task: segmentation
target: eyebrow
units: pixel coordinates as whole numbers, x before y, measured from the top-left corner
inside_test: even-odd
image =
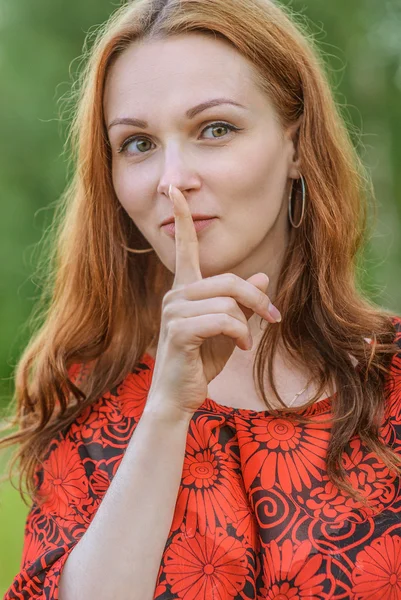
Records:
[[[225,98],[217,98],[202,103],[186,111],[186,116],[188,119],[192,119],[198,114],[203,111],[207,109],[218,105],[227,104],[233,105],[241,108],[246,109],[246,107],[239,103],[233,100]],[[141,128],[145,129],[149,127],[148,123],[145,121],[130,117],[125,117],[121,118],[118,118],[112,121],[108,127],[108,131],[112,127],[116,125],[132,125]]]

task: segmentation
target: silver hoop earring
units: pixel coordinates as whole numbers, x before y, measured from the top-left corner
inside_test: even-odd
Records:
[[[302,186],[302,206],[301,217],[300,222],[296,225],[294,224],[291,213],[292,211],[292,197],[293,193],[294,179],[292,183],[291,190],[289,198],[289,217],[291,224],[294,228],[299,228],[303,221],[304,217],[305,208],[306,192],[304,179],[302,175],[300,175],[300,178]],[[154,248],[144,249],[133,249],[121,244],[121,245],[127,252],[139,254],[143,254],[154,251]]]
[[[293,194],[294,180],[293,180],[289,197],[289,219],[291,223],[291,225],[295,228],[299,228],[303,221],[305,209],[306,191],[304,179],[302,175],[300,175],[301,182],[302,186],[302,205],[301,218],[298,224],[296,225],[294,224],[291,213],[292,213],[292,198]]]

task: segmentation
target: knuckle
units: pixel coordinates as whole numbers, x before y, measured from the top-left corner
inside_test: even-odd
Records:
[[[225,273],[225,277],[230,290],[233,290],[235,287],[237,283],[237,277],[235,274],[231,273],[227,273],[226,275]]]
[[[224,313],[220,315],[220,318],[221,326],[225,329],[229,327],[231,323],[231,318],[228,314]]]
[[[225,297],[223,303],[224,301],[224,309],[226,313],[232,313],[230,314],[237,312],[238,306],[237,302],[232,298],[230,297]]]
[[[163,309],[167,306],[173,304],[181,295],[178,289],[169,289],[171,290],[167,291],[163,298],[162,305],[162,309]]]
[[[172,290],[168,290],[170,291],[167,291],[163,298],[162,303],[162,309],[164,310],[167,305],[171,302],[172,298]]]
[[[166,324],[166,331],[168,339],[172,341],[176,339],[177,338],[177,334],[180,329],[177,320],[173,319]]]
[[[174,314],[173,305],[172,303],[167,303],[163,308],[163,315],[165,319],[169,322],[172,320]]]

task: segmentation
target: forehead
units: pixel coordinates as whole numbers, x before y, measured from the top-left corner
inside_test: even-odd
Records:
[[[148,114],[154,106],[159,112],[168,107],[175,107],[182,115],[187,108],[210,98],[225,96],[244,104],[256,103],[261,100],[266,102],[255,83],[253,65],[226,41],[199,34],[187,34],[161,40],[146,41],[132,44],[120,55],[110,69],[106,82],[104,100],[105,111],[110,119],[121,116],[128,111],[135,111],[136,116]]]

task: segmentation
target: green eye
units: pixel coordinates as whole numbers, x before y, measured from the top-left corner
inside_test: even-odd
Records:
[[[232,131],[234,130],[234,127],[229,125],[225,123],[216,123],[211,125],[210,125],[205,128],[202,133],[208,129],[215,129],[220,128],[220,129],[224,128],[228,129]],[[218,139],[217,137],[216,139]]]
[[[145,154],[146,152],[132,153],[127,152],[127,148],[130,144],[134,142],[139,142],[143,141],[148,142],[152,141],[148,138],[143,136],[132,136],[125,140],[117,151],[119,153],[124,153],[132,155],[137,154]],[[227,123],[223,122],[215,122],[205,127],[202,131],[203,134],[207,129],[223,128],[227,129],[232,132],[241,130],[239,128]],[[207,139],[220,139],[225,136],[219,136],[212,138]]]

